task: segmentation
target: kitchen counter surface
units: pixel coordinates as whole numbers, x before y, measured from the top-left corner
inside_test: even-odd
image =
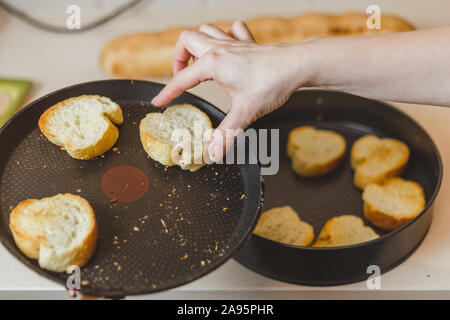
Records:
[[[134,298],[167,299],[215,298],[220,299],[239,298],[257,299],[261,298],[288,299],[351,298],[450,298],[450,196],[450,144],[450,108],[394,103],[397,107],[406,112],[426,129],[438,146],[444,165],[444,177],[439,195],[435,202],[433,222],[426,238],[417,250],[404,263],[381,276],[381,290],[368,290],[365,282],[333,287],[311,287],[289,284],[269,279],[249,270],[232,260],[203,278],[187,285],[162,293]],[[150,10],[136,9],[95,30],[75,35],[53,34],[35,29],[0,11],[0,77],[31,79],[36,84],[27,100],[31,101],[57,89],[76,83],[109,78],[99,69],[98,56],[103,46],[108,40],[124,33],[140,30],[156,30],[173,23],[184,25],[195,24],[208,20],[223,19],[233,17],[240,18],[269,13],[285,15],[295,11],[276,8],[269,12],[264,5],[254,12],[244,4],[237,16],[233,14],[232,5],[238,1],[227,1],[228,6],[220,8],[220,1],[208,1],[201,11],[187,8],[187,14],[181,15],[172,14],[169,9],[161,5],[157,15]],[[0,298],[69,298],[63,288],[31,271],[14,258],[4,247],[0,245]],[[394,5],[384,1],[378,1],[382,9],[402,15],[421,28],[449,24],[450,3],[442,1],[396,1]],[[225,94],[213,83],[205,83],[190,91],[204,98],[225,111],[229,111],[229,102]],[[345,11],[349,9],[364,11],[365,7],[355,1],[344,1],[345,5],[338,8],[334,5],[324,6],[325,1],[311,1],[301,6],[293,1],[283,1],[298,7],[295,12],[325,9],[332,12]],[[152,79],[164,83],[168,79]],[[200,5],[206,1],[192,1]]]

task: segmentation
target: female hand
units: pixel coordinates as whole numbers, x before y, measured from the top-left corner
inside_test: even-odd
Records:
[[[161,92],[152,100],[152,104],[156,106],[166,105],[185,91],[204,81],[215,80],[225,91],[231,100],[231,110],[213,134],[208,149],[210,160],[219,161],[232,144],[236,136],[252,122],[282,105],[294,91],[306,81],[299,76],[301,47],[297,44],[282,44],[260,45],[255,42],[252,35],[244,22],[236,21],[227,33],[212,25],[206,24],[202,25],[198,31],[184,31],[180,36],[174,50],[172,65],[174,76]],[[192,56],[194,64],[187,65]]]

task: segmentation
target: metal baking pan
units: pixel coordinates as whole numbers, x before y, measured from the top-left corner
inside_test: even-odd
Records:
[[[284,106],[257,121],[252,127],[259,128],[280,129],[280,168],[278,174],[265,177],[265,201],[264,210],[286,205],[290,205],[298,212],[301,219],[312,224],[317,236],[326,221],[335,216],[346,214],[353,214],[364,218],[361,191],[353,185],[353,174],[349,162],[349,151],[354,141],[363,135],[372,134],[382,137],[391,137],[405,141],[411,150],[411,158],[402,177],[419,182],[425,191],[426,207],[416,218],[395,231],[387,232],[374,228],[381,236],[377,239],[364,243],[342,247],[326,248],[300,247],[279,243],[253,234],[237,255],[236,260],[254,271],[272,278],[293,283],[316,286],[345,284],[366,279],[372,274],[368,267],[372,265],[378,266],[382,273],[392,269],[406,259],[419,245],[425,236],[431,223],[433,203],[440,187],[443,171],[440,155],[433,141],[423,128],[406,114],[388,104],[345,93],[320,90],[301,90],[292,95]],[[347,153],[342,165],[334,171],[322,177],[310,178],[299,177],[292,171],[290,159],[286,156],[286,146],[288,133],[293,128],[302,125],[311,125],[319,128],[335,130],[344,136],[347,142]]]
[[[194,173],[182,170],[178,167],[165,167],[150,159],[142,148],[139,136],[139,124],[148,112],[163,112],[149,103],[164,85],[144,81],[108,80],[80,84],[59,90],[31,103],[12,118],[0,131],[0,241],[20,261],[39,274],[65,286],[69,274],[49,272],[40,268],[35,260],[29,259],[18,250],[9,229],[9,212],[22,200],[33,198],[38,199],[60,193],[71,193],[80,195],[89,201],[95,211],[99,230],[99,237],[96,252],[86,266],[81,269],[82,293],[90,296],[119,297],[163,291],[187,283],[205,275],[221,265],[235,254],[249,236],[258,218],[262,204],[263,186],[259,164],[225,165],[209,165]],[[43,137],[37,125],[38,119],[45,110],[59,101],[84,94],[96,94],[109,97],[121,106],[124,116],[124,124],[119,127],[120,135],[114,150],[108,151],[104,156],[86,161],[75,160]],[[110,202],[110,198],[102,192],[101,181],[107,171],[122,166],[133,166],[146,174],[150,188],[143,198],[129,203]],[[222,112],[204,100],[185,92],[171,104],[190,103],[207,113],[215,128],[225,116]]]

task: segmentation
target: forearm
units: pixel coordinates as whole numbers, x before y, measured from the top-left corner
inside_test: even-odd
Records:
[[[302,62],[299,71],[304,76],[302,86],[317,87],[340,90],[376,99],[407,102],[450,106],[450,27],[403,33],[371,36],[349,37],[310,40],[299,44]]]

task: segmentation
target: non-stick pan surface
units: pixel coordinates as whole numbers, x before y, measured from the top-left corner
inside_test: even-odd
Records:
[[[395,231],[389,233],[373,228],[382,236],[378,239],[357,245],[334,248],[317,248],[286,245],[254,235],[247,242],[237,256],[239,262],[260,273],[284,281],[310,285],[333,285],[363,280],[372,275],[377,265],[384,272],[397,265],[413,252],[424,237],[431,221],[433,202],[440,186],[442,175],[442,167],[439,152],[429,135],[409,116],[385,103],[339,92],[316,90],[306,90],[295,93],[283,107],[259,120],[254,124],[255,128],[280,129],[280,168],[278,174],[265,177],[265,200],[264,211],[279,206],[290,205],[298,212],[301,219],[313,225],[316,237],[330,218],[345,214],[352,214],[364,218],[361,191],[353,185],[353,173],[350,167],[349,152],[354,141],[363,135],[374,134],[380,137],[392,137],[404,141],[411,149],[411,158],[402,177],[419,182],[425,191],[426,206],[422,213],[412,221]],[[325,176],[312,178],[303,178],[295,174],[291,168],[291,162],[286,155],[287,138],[291,129],[304,125],[311,125],[318,128],[335,130],[344,136],[347,142],[347,153],[341,166]]]
[[[181,285],[205,275],[229,259],[248,237],[257,219],[262,203],[262,184],[259,165],[255,164],[241,165],[209,165],[194,173],[184,171],[177,167],[165,167],[148,158],[141,145],[139,134],[139,124],[148,112],[163,112],[148,103],[161,90],[162,85],[144,81],[110,80],[86,83],[59,90],[32,103],[10,120],[0,132],[0,238],[5,247],[22,262],[40,274],[65,285],[68,275],[49,272],[39,268],[36,261],[26,258],[17,248],[8,227],[10,210],[24,199],[38,199],[61,193],[71,193],[80,195],[89,201],[95,211],[99,230],[99,239],[96,252],[87,265],[81,269],[82,294],[98,296],[117,297],[161,291]],[[124,124],[119,126],[120,136],[114,150],[110,150],[103,156],[87,161],[76,160],[44,138],[36,124],[40,116],[48,107],[62,100],[84,94],[96,94],[109,97],[121,106],[124,116]],[[101,189],[101,179],[107,171],[118,166],[131,166],[142,170],[148,178],[149,190],[142,199],[127,203],[113,202]],[[224,117],[223,113],[207,102],[186,92],[172,103],[191,103],[207,113],[216,127]]]

